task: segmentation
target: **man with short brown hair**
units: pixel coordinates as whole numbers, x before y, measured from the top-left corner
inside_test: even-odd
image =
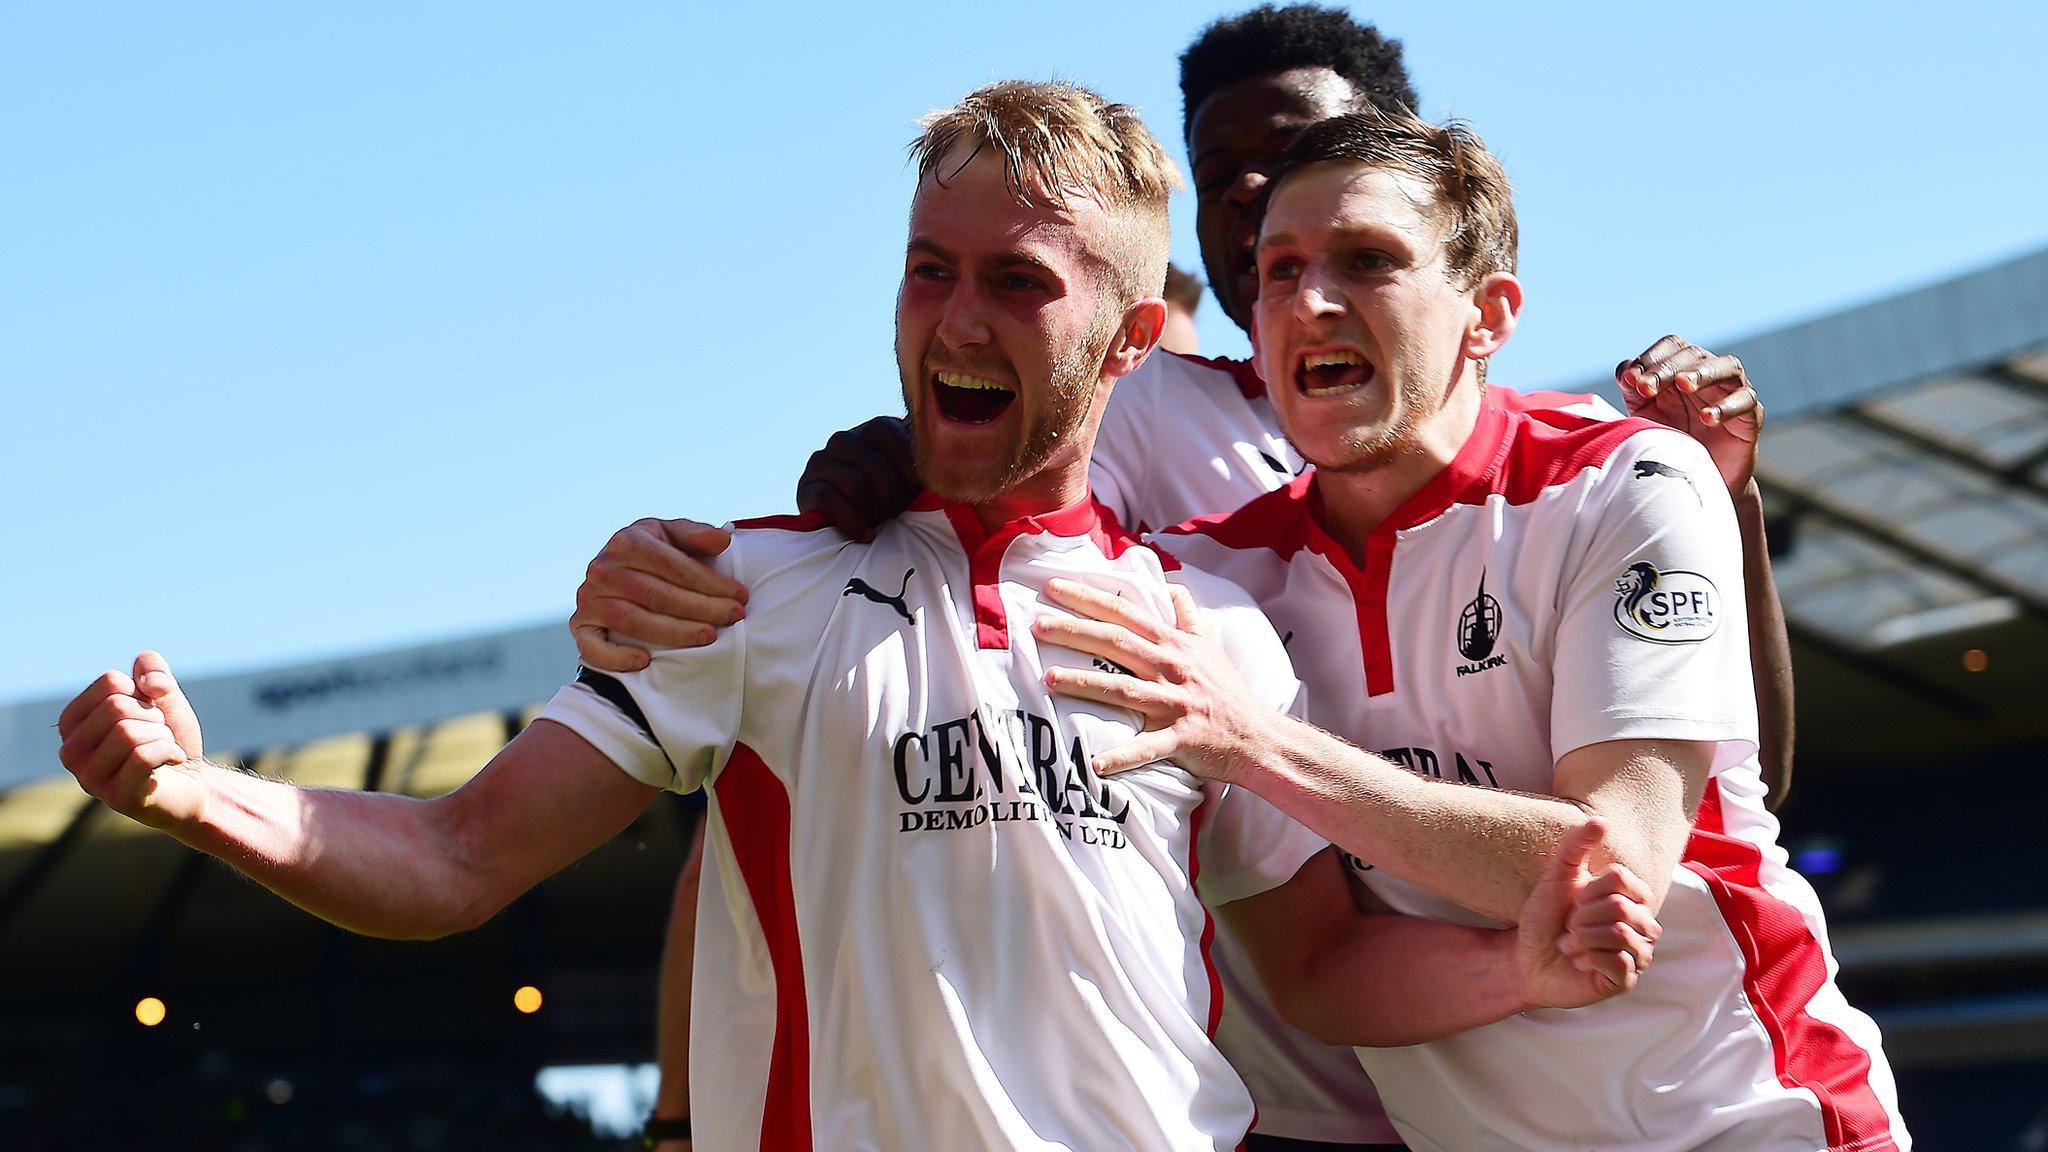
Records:
[[[1057,690],[1145,715],[1147,733],[1095,761],[1106,776],[1167,756],[1209,778],[1252,788],[1341,847],[1370,906],[1445,923],[1510,923],[1561,835],[1591,814],[1611,826],[1606,852],[1651,882],[1662,925],[1658,963],[1630,996],[1568,1013],[1535,1011],[1414,1046],[1357,1048],[1390,1116],[1416,1152],[1479,1148],[1873,1152],[1910,1146],[1876,1026],[1836,989],[1821,908],[1811,888],[1785,865],[1758,771],[1736,515],[1711,458],[1694,440],[1661,425],[1488,407],[1480,368],[1517,330],[1524,291],[1514,275],[1516,228],[1506,177],[1471,131],[1387,113],[1353,113],[1305,129],[1275,166],[1256,242],[1258,365],[1284,430],[1314,471],[1228,515],[1196,519],[1165,534],[1168,552],[1244,586],[1291,641],[1290,653],[1311,691],[1306,724],[1252,701],[1198,629],[1163,630],[1098,592],[1055,582],[1052,600],[1091,619],[1048,617],[1040,635],[1091,653],[1099,664],[1047,671]],[[1252,957],[1282,1013],[1327,1042],[1347,1039],[1254,947]]]

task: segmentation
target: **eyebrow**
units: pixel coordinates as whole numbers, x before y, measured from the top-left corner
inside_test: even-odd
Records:
[[[957,258],[952,252],[941,245],[925,237],[913,236],[907,244],[906,252],[921,252],[932,256],[944,262],[958,264]]]
[[[1261,138],[1261,143],[1269,143],[1281,137],[1291,138],[1316,121],[1311,118],[1288,119],[1271,126],[1265,136]],[[1209,157],[1218,153],[1230,150],[1230,146],[1225,144],[1214,144],[1191,156],[1189,162],[1190,172],[1199,167]]]
[[[1332,228],[1328,231],[1337,239],[1385,238],[1391,230],[1379,225],[1365,225],[1341,226]],[[1290,232],[1275,232],[1261,235],[1257,247],[1262,250],[1267,248],[1301,243],[1300,239]]]
[[[997,270],[1025,268],[1055,279],[1064,279],[1046,262],[1028,253],[1017,250],[1009,250],[995,255],[988,260],[988,267]],[[907,252],[927,254],[945,263],[957,265],[962,262],[955,253],[927,237],[913,237],[907,244]]]

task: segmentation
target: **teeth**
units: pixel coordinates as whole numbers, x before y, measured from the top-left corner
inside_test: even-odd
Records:
[[[975,390],[991,390],[1009,392],[1014,390],[998,382],[965,374],[941,371],[934,374],[940,382],[955,388]]]
[[[1333,365],[1350,365],[1363,366],[1368,362],[1359,354],[1349,350],[1341,350],[1332,352],[1312,354],[1306,357],[1303,365],[1304,369],[1312,369]]]

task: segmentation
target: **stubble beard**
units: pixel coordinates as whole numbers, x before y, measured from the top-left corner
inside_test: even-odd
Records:
[[[1028,425],[1024,438],[1001,463],[942,473],[922,422],[913,420],[913,460],[920,484],[941,498],[959,503],[980,504],[1003,494],[1043,470],[1064,442],[1071,443],[1084,424],[1107,349],[1119,316],[1107,310],[1098,315],[1083,344],[1055,354],[1049,366],[1040,415]],[[902,380],[907,412],[912,394],[922,392],[922,378]],[[921,365],[919,370],[928,377],[931,368]],[[1021,393],[1014,405],[1025,402]]]

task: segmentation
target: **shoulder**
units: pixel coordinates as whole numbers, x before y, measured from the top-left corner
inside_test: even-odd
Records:
[[[1599,477],[1651,445],[1675,440],[1691,443],[1690,439],[1654,422],[1636,418],[1600,419],[1553,409],[1536,409],[1522,412],[1510,411],[1492,486],[1512,504],[1528,503],[1548,490]]]
[[[750,593],[759,591],[753,585],[769,577],[792,571],[832,565],[844,551],[861,547],[837,531],[821,516],[814,514],[768,516],[735,520],[729,526],[733,541],[719,561],[737,578],[750,585]]]
[[[1195,518],[1152,536],[1155,545],[1206,576],[1230,584],[1232,592],[1247,592],[1255,602],[1280,594],[1287,584],[1290,565],[1309,539],[1306,476],[1287,487],[1260,496],[1233,513]]]
[[[1266,551],[1278,554],[1282,560],[1289,558],[1305,543],[1313,473],[1305,473],[1288,484],[1253,499],[1233,511],[1196,517],[1166,529],[1154,539],[1171,551],[1192,546],[1206,555],[1217,549],[1240,551]]]
[[[1483,402],[1488,406],[1519,412],[1554,411],[1601,421],[1621,419],[1625,414],[1599,394],[1590,392],[1579,393],[1548,390],[1520,391],[1510,387],[1489,384]]]

